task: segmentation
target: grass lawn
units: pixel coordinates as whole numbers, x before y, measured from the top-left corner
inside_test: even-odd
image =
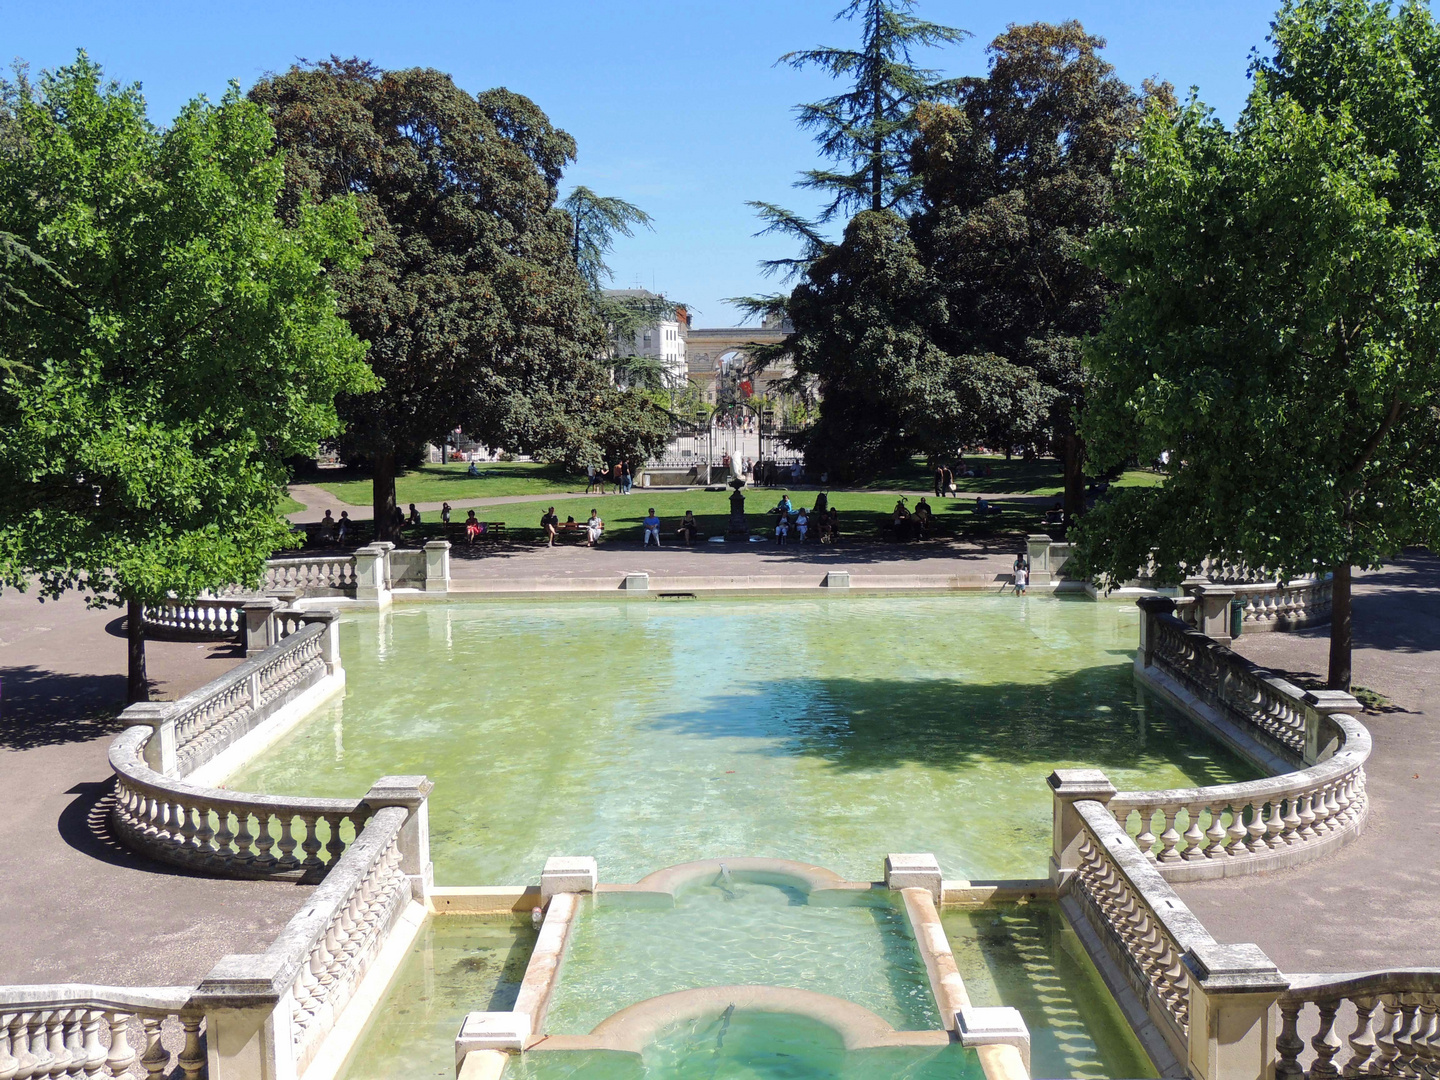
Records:
[[[287,494],[282,496],[279,502],[277,513],[283,516],[306,509],[304,505],[291,497]]]
[[[569,515],[583,525],[593,506],[605,521],[607,539],[638,542],[642,535],[641,521],[652,506],[660,517],[667,543],[686,510],[693,510],[706,537],[724,534],[729,518],[729,492],[649,492],[637,488],[630,496],[582,496],[555,500],[555,512],[563,523]],[[1021,536],[1040,529],[1041,508],[998,501],[1001,513],[979,518],[973,512],[973,502],[929,498],[939,526],[938,535],[978,539]],[[830,504],[839,509],[842,537],[877,539],[892,516],[896,497],[875,492],[830,492]],[[534,502],[476,508],[480,520],[503,523],[516,538],[539,537],[539,519],[549,504]],[[777,504],[783,489],[754,489],[746,487],[746,508],[752,532],[773,537],[773,519],[766,512]],[[427,537],[440,535],[438,512],[422,513],[422,533]],[[815,491],[791,492],[793,506],[813,507]],[[452,512],[452,529],[465,518],[465,510]],[[918,500],[912,497],[907,502],[912,509]],[[408,529],[407,536],[421,537]]]
[[[1060,496],[1063,488],[1063,474],[1060,460],[1053,458],[1041,458],[1027,461],[1016,457],[1008,461],[1002,455],[967,454],[964,461],[971,466],[988,466],[992,475],[967,478],[958,476],[954,480],[959,491],[987,494],[1020,494]],[[864,490],[878,490],[933,491],[933,470],[926,467],[924,457],[915,457],[907,464],[889,471],[862,486]],[[1125,472],[1113,486],[1157,486],[1163,478],[1150,470],[1138,469]]]
[[[469,477],[467,463],[424,465],[397,478],[396,495],[398,504],[452,501],[464,499],[527,495],[582,493],[587,482],[584,476],[569,473],[560,466],[527,462],[491,462],[478,464],[481,476]],[[348,505],[369,506],[372,499],[372,485],[369,475],[347,470],[341,479],[320,481],[315,484]]]

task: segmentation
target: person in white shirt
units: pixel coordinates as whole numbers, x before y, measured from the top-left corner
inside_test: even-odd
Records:
[[[798,534],[799,543],[804,544],[806,541],[806,537],[808,529],[808,516],[806,510],[802,507],[798,512],[795,523]]]
[[[594,546],[602,536],[605,524],[598,514],[598,510],[592,508],[591,514],[587,522],[587,546]]]
[[[1015,591],[1016,595],[1025,595],[1028,584],[1028,567],[1022,564],[1016,567],[1013,578]]]

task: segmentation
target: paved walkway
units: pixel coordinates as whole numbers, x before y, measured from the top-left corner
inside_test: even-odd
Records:
[[[1366,830],[1354,844],[1310,866],[1255,877],[1177,886],[1177,891],[1217,939],[1227,942],[1256,941],[1286,973],[1349,971],[1406,966],[1440,967],[1440,767],[1440,558],[1413,553],[1380,571],[1357,577],[1354,606],[1354,682],[1389,697],[1395,710],[1362,716],[1373,737],[1373,753],[1366,770],[1371,808]],[[1242,636],[1236,650],[1262,665],[1306,678],[1324,678],[1327,667],[1328,626],[1311,631]]]
[[[28,594],[0,593],[0,792],[0,904],[5,928],[0,937],[0,983],[87,982],[133,985],[179,984],[198,981],[223,954],[264,950],[311,891],[293,884],[233,882],[187,876],[133,855],[109,839],[104,828],[111,777],[106,755],[125,693],[126,643],[118,610],[88,610],[76,595],[42,604]],[[147,665],[159,698],[175,698],[218,676],[241,659],[235,647],[188,643],[149,642]]]

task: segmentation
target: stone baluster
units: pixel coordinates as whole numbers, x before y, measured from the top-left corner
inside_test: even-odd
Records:
[[[243,867],[250,865],[255,857],[252,848],[254,837],[250,830],[250,812],[243,808],[236,808],[234,812],[236,818],[237,828],[234,838],[236,854],[229,860],[236,865]]]
[[[1206,835],[1201,826],[1201,818],[1204,808],[1202,804],[1187,804],[1185,808],[1187,816],[1187,827],[1183,837],[1186,845],[1181,857],[1185,861],[1191,862],[1205,860],[1204,850]]]
[[[145,1016],[142,1020],[146,1049],[140,1060],[141,1067],[145,1070],[148,1080],[160,1080],[169,1064],[169,1054],[162,1044],[162,1017]]]
[[[301,849],[305,856],[300,867],[308,873],[316,872],[322,869],[324,864],[319,857],[319,853],[322,849],[322,844],[318,834],[318,822],[321,816],[316,813],[303,812],[298,815],[305,830],[305,837],[301,844]]]
[[[1422,1025],[1423,1037],[1415,1039],[1415,1044],[1422,1061],[1421,1070],[1430,1076],[1440,1075],[1440,995],[1428,994],[1422,995],[1419,1007]]]
[[[46,1077],[52,1060],[48,1047],[47,1029],[46,1024],[50,1014],[44,1010],[28,1014],[28,1031],[30,1044],[27,1067],[29,1071],[21,1075],[38,1079]]]
[[[1372,1017],[1377,1001],[1375,997],[1361,996],[1352,999],[1356,1014],[1356,1026],[1347,1040],[1351,1050],[1351,1056],[1341,1072],[1347,1077],[1361,1075],[1369,1071],[1368,1064],[1376,1051],[1376,1042],[1372,1024]]]
[[[13,1080],[19,1069],[20,1062],[13,1053],[14,1040],[12,1032],[18,1025],[18,1016],[9,1014],[0,1015],[0,1080]]]
[[[279,856],[277,867],[280,871],[288,871],[297,869],[301,866],[301,862],[295,855],[295,851],[298,845],[298,841],[294,833],[294,815],[290,813],[279,814],[280,834],[278,842]]]
[[[81,1066],[74,1071],[76,1076],[94,1077],[100,1074],[106,1064],[106,1050],[101,1037],[101,1027],[106,1026],[105,1015],[101,1010],[89,1009],[83,1011],[79,1045],[76,1052],[76,1060]]]
[[[1276,1039],[1277,1062],[1275,1068],[1275,1080],[1301,1080],[1306,1074],[1298,1060],[1306,1045],[1298,1033],[1299,1015],[1305,1004],[1299,1001],[1280,1001],[1281,1029]]]
[[[1397,994],[1383,994],[1379,999],[1383,1014],[1376,1032],[1376,1042],[1379,1056],[1374,1071],[1380,1075],[1392,1075],[1399,1071],[1394,1065],[1399,1051],[1395,1039],[1404,1030],[1398,1027],[1401,1013]]]
[[[61,1047],[64,1057],[63,1065],[52,1067],[52,1077],[66,1077],[83,1078],[86,1055],[83,1040],[83,1023],[88,1010],[81,1008],[67,1010],[62,1016]]]
[[[203,1017],[196,1015],[181,1016],[184,1039],[183,1047],[178,1058],[178,1063],[185,1076],[185,1080],[198,1080],[206,1065],[206,1053],[201,1044],[200,1029]]]
[[[1209,804],[1206,808],[1210,817],[1210,825],[1205,834],[1207,844],[1204,849],[1204,856],[1209,859],[1223,858],[1225,853],[1225,846],[1228,836],[1228,832],[1223,822],[1224,803],[1220,804]]]
[[[1311,1080],[1330,1080],[1340,1075],[1339,1069],[1334,1063],[1334,1058],[1342,1048],[1342,1043],[1333,1030],[1340,1002],[1336,999],[1317,1001],[1316,1006],[1319,1014],[1318,1029],[1309,1042],[1316,1055],[1310,1069]]]
[[[1245,818],[1247,806],[1238,802],[1230,806],[1231,821],[1226,831],[1226,840],[1224,854],[1231,857],[1246,854],[1249,831]]]
[[[341,834],[341,825],[345,818],[343,813],[327,813],[323,817],[329,828],[329,838],[325,848],[328,855],[327,866],[334,866],[343,853],[346,846]]]
[[[1152,829],[1154,815],[1157,809],[1153,806],[1142,806],[1138,808],[1139,818],[1139,831],[1135,838],[1136,845],[1151,861],[1155,861],[1154,847],[1157,839]]]
[[[1156,857],[1156,862],[1163,864],[1169,864],[1181,861],[1181,854],[1176,850],[1181,838],[1176,828],[1176,821],[1182,808],[1178,806],[1172,805],[1163,808],[1164,820],[1164,828],[1159,838],[1162,849]]]
[[[1394,1063],[1397,1075],[1404,1077],[1417,1077],[1423,1074],[1417,1067],[1419,1056],[1415,1043],[1420,996],[1413,994],[1402,994],[1397,997],[1400,1015],[1393,1034],[1393,1043],[1397,1051]]]

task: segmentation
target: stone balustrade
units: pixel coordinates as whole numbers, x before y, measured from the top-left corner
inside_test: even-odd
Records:
[[[70,984],[0,988],[0,1076],[8,1080],[169,1075],[194,1080],[205,1072],[204,1015],[188,1006],[194,987],[126,988]]]
[[[142,616],[147,636],[159,639],[184,640],[206,640],[241,639],[245,629],[245,604],[243,599],[235,597],[203,597],[188,601],[173,600],[160,605],[145,605]]]
[[[1067,918],[1103,972],[1162,1075],[1187,1074],[1200,1080],[1266,1076],[1274,1057],[1274,1004],[1289,983],[1257,945],[1219,945],[1117,821],[1103,801],[1109,784],[1095,770],[1060,770],[1049,779],[1056,796],[1054,847],[1051,868]]]
[[[1292,580],[1286,583],[1246,583],[1234,585],[1234,602],[1242,605],[1242,625],[1246,633],[1296,629],[1326,623],[1330,620],[1332,605],[1332,581],[1327,577],[1310,577]]]
[[[1232,652],[1175,617],[1171,600],[1152,598],[1140,601],[1143,621],[1136,670],[1142,681],[1159,690],[1229,745],[1251,759],[1274,766],[1280,775],[1244,783],[1201,788],[1118,793],[1107,802],[1118,823],[1132,829],[1138,846],[1169,881],[1187,881],[1249,873],[1302,864],[1352,840],[1363,828],[1369,808],[1364,767],[1371,751],[1370,732],[1351,714],[1359,705],[1350,695],[1319,691],[1306,692]]]
[[[356,558],[352,555],[270,559],[267,564],[263,581],[263,591],[294,591],[297,595],[312,596],[354,596],[357,587]]]
[[[1306,1080],[1337,1077],[1433,1077],[1440,1073],[1440,970],[1409,970],[1291,976],[1289,989],[1279,998],[1281,1029],[1276,1040],[1276,1080]],[[1342,1040],[1335,1027],[1343,1015],[1351,1032]]]
[[[293,619],[282,623],[286,636],[207,685],[173,703],[146,703],[126,709],[121,719],[149,725],[157,736],[147,755],[152,766],[169,775],[186,775],[238,740],[291,701],[326,678],[339,673],[336,614],[329,611],[293,612]],[[273,614],[273,601],[267,601],[266,613]]]
[[[110,746],[110,764],[116,775],[115,803],[109,819],[116,840],[158,861],[221,877],[319,880],[368,821],[369,808],[359,800],[252,795],[196,785],[152,770],[145,762],[144,750],[153,733],[150,728],[137,726],[124,731]]]

